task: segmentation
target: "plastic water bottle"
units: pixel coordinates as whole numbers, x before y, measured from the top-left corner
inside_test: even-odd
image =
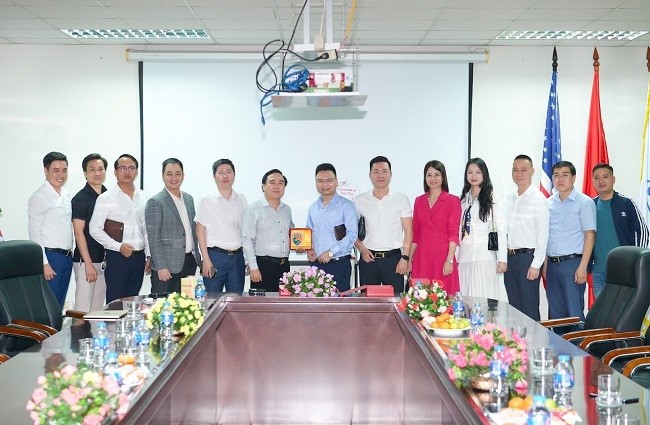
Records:
[[[173,341],[173,333],[174,313],[172,308],[169,302],[165,301],[162,309],[160,315],[160,334],[161,342],[168,342]]]
[[[119,385],[123,384],[122,383],[122,375],[119,368],[118,361],[118,354],[115,352],[109,352],[107,355],[107,361],[105,366],[103,370],[105,375],[114,377]]]
[[[551,416],[549,411],[546,407],[545,402],[545,397],[541,395],[535,395],[533,398],[533,405],[530,410],[528,416],[527,425],[551,425]]]
[[[570,360],[570,356],[566,355],[558,355],[558,362],[554,369],[553,381],[554,393],[554,400],[557,406],[571,408],[572,406],[572,390],[574,386],[574,370]]]
[[[105,322],[99,322],[97,325],[97,331],[95,335],[93,340],[94,350],[94,362],[95,368],[99,369],[103,369],[109,349],[110,342],[109,335]]]
[[[195,288],[195,299],[200,305],[203,310],[205,310],[206,306],[206,288],[203,281],[203,277],[199,275]]]
[[[140,365],[144,365],[148,364],[148,359],[147,354],[148,348],[150,343],[151,333],[149,329],[146,324],[146,321],[143,319],[137,327],[136,337],[135,340],[137,348],[137,363]]]
[[[472,333],[478,331],[484,323],[484,317],[480,303],[476,302],[474,304],[470,314],[470,321]]]
[[[493,382],[490,393],[493,398],[500,399],[504,399],[506,402],[509,394],[509,388],[506,377],[508,366],[503,359],[503,353],[504,347],[498,344],[495,348],[490,364],[490,375]]]
[[[462,318],[465,317],[465,305],[462,296],[461,292],[460,291],[455,294],[452,305],[453,315],[456,319]]]

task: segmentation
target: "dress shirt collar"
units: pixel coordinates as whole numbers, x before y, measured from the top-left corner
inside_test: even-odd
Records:
[[[182,201],[184,200],[183,196],[183,192],[181,190],[180,194],[180,198],[175,195],[165,187],[165,189],[169,195],[170,195],[172,199],[178,201],[178,200]]]
[[[567,200],[575,201],[578,196],[578,193],[575,187],[576,186],[574,186],[568,196],[563,200],[560,198],[560,194],[561,193],[557,192],[552,196],[559,202],[563,202]]]
[[[262,208],[263,207],[267,207],[274,210],[279,211],[283,209],[286,205],[280,200],[277,210],[271,206],[267,199],[263,196],[260,200]]]
[[[84,190],[91,194],[92,194],[96,199],[99,195],[91,185],[87,182],[85,186],[84,185]],[[103,184],[101,187],[101,193],[103,193],[107,191],[107,189]]]
[[[342,197],[342,196],[337,193],[335,193],[330,201],[328,205],[335,205],[339,203]],[[319,206],[324,209],[326,207],[323,202],[323,195],[319,196]]]

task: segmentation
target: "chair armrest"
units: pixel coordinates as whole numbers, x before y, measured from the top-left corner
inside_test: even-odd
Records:
[[[0,354],[0,364],[5,362],[11,358],[8,355],[4,354]]]
[[[79,319],[83,320],[85,315],[89,313],[77,310],[67,310],[65,314],[66,317],[70,317],[75,319]]]
[[[581,323],[580,317],[567,317],[569,318],[552,319],[540,321],[539,320],[539,324],[545,327],[550,328],[563,326],[567,326]]]
[[[18,327],[0,326],[0,334],[3,334],[23,338],[31,339],[37,342],[41,342],[48,337],[39,332],[25,328]]]
[[[16,329],[20,329],[35,333],[40,335],[44,338],[51,336],[51,335],[43,330],[28,326],[21,325],[13,323],[10,323],[6,325],[7,328]]]
[[[19,325],[22,326],[39,330],[51,336],[58,332],[56,329],[47,325],[42,324],[25,320],[17,319],[11,321],[11,324]]]
[[[632,347],[620,348],[612,350],[605,354],[602,359],[601,362],[611,367],[612,362],[622,357],[639,356],[643,356],[650,355],[650,346],[640,346],[638,347]]]
[[[568,341],[574,340],[596,335],[601,335],[607,333],[615,332],[615,328],[598,328],[596,329],[592,329],[570,332],[568,332],[562,335],[563,338]]]
[[[605,333],[598,335],[589,336],[584,338],[580,343],[578,347],[586,351],[593,344],[601,343],[603,342],[620,340],[633,339],[641,339],[642,337],[639,331],[629,331],[627,332],[617,332]]]
[[[625,365],[622,371],[622,374],[627,377],[631,377],[631,376],[638,368],[650,365],[650,357],[644,357],[640,358],[637,358],[630,361]]]

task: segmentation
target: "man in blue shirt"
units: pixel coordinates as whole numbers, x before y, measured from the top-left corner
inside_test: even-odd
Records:
[[[307,251],[309,261],[315,266],[334,276],[334,280],[339,291],[345,291],[350,289],[351,265],[350,254],[358,233],[358,213],[353,202],[337,194],[336,189],[338,185],[335,167],[327,162],[316,166],[315,178],[317,191],[322,195],[310,206],[307,219],[307,227],[312,228],[312,239],[313,249]]]
[[[578,317],[584,321],[584,295],[587,276],[587,268],[594,244],[596,229],[596,210],[594,202],[586,195],[577,191],[574,187],[576,176],[576,170],[573,164],[567,161],[560,161],[552,167],[552,181],[557,192],[549,199],[549,237],[547,247],[547,257],[544,267],[547,285],[546,289],[549,306],[549,318]]]
[[[614,191],[615,178],[612,167],[608,164],[600,163],[592,169],[593,185],[598,193],[597,197],[593,198],[596,205],[597,215],[597,225],[598,231],[594,246],[592,272],[594,295],[598,296],[604,287],[606,280],[606,263],[608,253],[614,248],[620,246],[632,246],[647,247],[649,236],[648,228],[635,203],[630,199]]]

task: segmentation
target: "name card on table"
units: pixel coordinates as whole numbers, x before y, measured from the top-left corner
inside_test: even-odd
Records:
[[[186,295],[191,298],[194,299],[195,293],[195,288],[197,281],[197,280],[196,276],[187,276],[189,277],[181,278],[181,293]]]

